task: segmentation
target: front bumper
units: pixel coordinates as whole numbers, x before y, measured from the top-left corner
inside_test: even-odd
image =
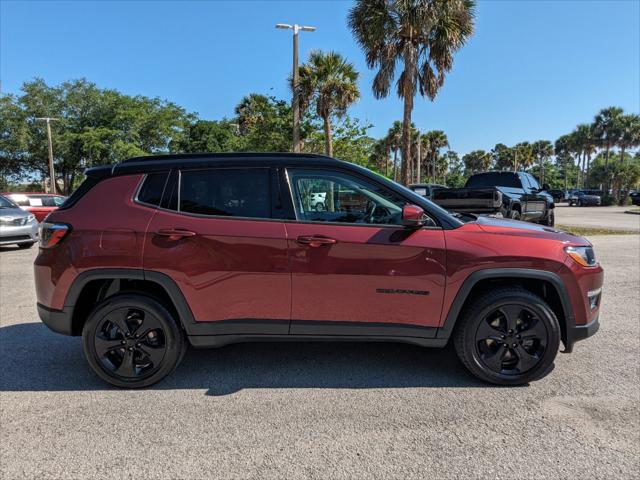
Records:
[[[8,226],[4,225],[0,226],[0,245],[6,245],[28,243],[34,243],[38,241],[38,222],[34,220],[25,225],[17,226]]]
[[[599,321],[599,313],[590,323],[581,325],[574,325],[567,333],[568,338],[565,347],[564,353],[571,353],[573,349],[574,344],[578,341],[583,340],[592,336],[598,331],[600,326]]]

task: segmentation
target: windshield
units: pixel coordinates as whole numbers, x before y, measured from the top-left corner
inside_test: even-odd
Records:
[[[18,206],[5,197],[1,196],[0,197],[0,208],[18,208]]]
[[[465,187],[468,188],[481,188],[501,186],[502,187],[517,188],[521,188],[521,183],[516,173],[510,172],[493,172],[489,173],[484,173],[471,176],[467,181]]]

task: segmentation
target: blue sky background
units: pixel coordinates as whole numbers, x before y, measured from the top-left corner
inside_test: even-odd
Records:
[[[311,49],[336,50],[355,63],[361,74],[362,100],[350,110],[351,114],[375,125],[370,134],[381,137],[393,121],[402,117],[402,105],[395,95],[383,100],[374,100],[370,87],[373,76],[345,23],[350,1],[28,1],[0,0],[0,76],[2,93],[18,93],[22,82],[40,76],[51,84],[82,77],[128,94],[140,94],[168,99],[209,120],[229,116],[242,96],[254,91],[289,99],[286,78],[291,68],[291,32],[274,29],[275,22],[315,25],[317,32],[301,34],[301,61]],[[480,148],[489,149],[499,141],[510,145],[524,140],[555,139],[582,122],[589,122],[600,108],[614,104],[634,113],[640,112],[640,1],[617,1],[501,1],[479,1],[475,36],[457,56],[454,67],[435,103],[417,98],[413,118],[420,130],[441,129],[448,134],[452,148],[461,153]]]

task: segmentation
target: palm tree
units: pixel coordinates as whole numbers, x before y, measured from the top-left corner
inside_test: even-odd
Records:
[[[554,151],[556,158],[556,163],[563,169],[564,175],[564,189],[568,190],[568,173],[569,165],[573,162],[573,158],[571,156],[572,140],[570,135],[563,135],[557,139],[554,145]]]
[[[423,140],[423,144],[426,154],[426,160],[425,171],[431,178],[434,183],[436,180],[436,163],[441,149],[445,147],[449,147],[449,143],[446,134],[442,131],[437,130],[435,131],[430,131],[424,134],[422,138]]]
[[[623,109],[616,107],[607,107],[599,112],[595,117],[592,125],[593,135],[600,147],[604,148],[605,152],[605,164],[604,189],[608,194],[610,180],[608,175],[610,150],[616,145],[619,139],[620,130],[619,125],[620,121],[620,117],[623,113]]]
[[[395,182],[397,179],[397,155],[398,151],[401,147],[402,143],[402,137],[403,127],[402,122],[398,121],[394,121],[393,125],[389,130],[385,138],[390,148],[394,155],[393,160],[393,178]]]
[[[620,148],[620,159],[621,163],[624,162],[625,155],[625,151],[630,148],[640,146],[640,116],[635,114],[630,114],[628,115],[622,115],[619,120],[619,135],[618,144]]]
[[[491,152],[486,152],[483,150],[477,150],[466,154],[461,158],[465,166],[466,173],[472,174],[484,171],[489,169],[493,160],[492,159]]]
[[[584,124],[579,124],[576,128],[570,135],[570,149],[577,155],[578,161],[578,175],[576,187],[584,186],[585,184],[586,171],[588,170],[587,161],[587,157],[590,157],[594,150],[592,135],[592,129],[590,125]],[[580,177],[582,174],[582,180]]]
[[[325,137],[325,153],[329,156],[333,156],[333,150],[331,118],[344,116],[348,107],[359,99],[360,95],[357,85],[358,74],[353,64],[349,63],[339,54],[332,51],[327,53],[317,50],[310,53],[308,62],[299,67],[299,98],[301,111],[307,110],[311,102],[315,102],[315,109],[318,116],[322,118]]]
[[[539,140],[532,144],[533,153],[535,157],[538,161],[539,167],[540,185],[544,185],[545,181],[545,175],[544,166],[548,160],[553,154],[553,146],[550,141],[544,140]]]
[[[368,68],[378,68],[372,85],[374,96],[379,99],[388,96],[395,74],[396,64],[403,63],[403,70],[397,82],[397,94],[404,102],[402,142],[402,180],[406,183],[410,182],[411,163],[411,118],[416,91],[433,101],[444,83],[445,74],[453,68],[453,54],[464,45],[473,32],[475,16],[475,0],[358,0],[350,12],[348,22],[356,40],[364,51]]]
[[[391,149],[386,137],[379,140],[374,144],[372,152],[370,156],[370,162],[382,173],[388,177],[389,175],[389,160]]]

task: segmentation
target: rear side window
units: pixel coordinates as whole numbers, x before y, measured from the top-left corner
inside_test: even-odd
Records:
[[[155,206],[159,206],[162,199],[163,193],[168,175],[168,172],[159,172],[155,173],[147,174],[141,187],[137,197],[139,202]]]
[[[179,211],[189,213],[204,215],[255,218],[271,218],[270,189],[270,174],[268,168],[226,169],[214,169],[181,171],[179,202]]]

